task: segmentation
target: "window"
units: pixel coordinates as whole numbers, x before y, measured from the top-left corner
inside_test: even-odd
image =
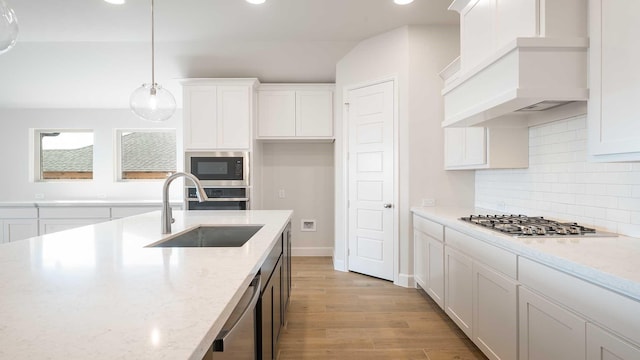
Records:
[[[119,165],[119,180],[125,180],[148,179],[164,179],[171,174],[176,173],[176,140],[175,131],[171,130],[138,130],[134,131],[120,130],[117,133],[118,143]]]
[[[35,180],[45,181],[50,180],[93,179],[93,132],[86,130],[36,130],[34,136],[36,147],[36,172]]]

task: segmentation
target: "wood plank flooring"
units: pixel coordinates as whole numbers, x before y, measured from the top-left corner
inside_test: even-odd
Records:
[[[334,271],[331,257],[293,257],[292,262],[292,293],[285,328],[280,335],[278,351],[278,360],[322,359],[375,360],[389,359],[398,360],[402,359],[457,360],[487,359],[464,334],[425,293],[396,286],[389,282],[359,274]]]

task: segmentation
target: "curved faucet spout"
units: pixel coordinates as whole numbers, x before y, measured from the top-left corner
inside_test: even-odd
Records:
[[[206,193],[198,179],[198,178],[191,174],[182,172],[177,172],[167,177],[163,185],[161,221],[162,229],[162,233],[167,234],[171,233],[171,225],[174,221],[169,203],[169,188],[171,183],[176,179],[180,177],[185,177],[191,180],[194,184],[196,188],[196,195],[200,203],[208,200]]]

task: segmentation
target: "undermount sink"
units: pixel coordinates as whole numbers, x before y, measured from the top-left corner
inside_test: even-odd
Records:
[[[200,226],[171,238],[149,246],[147,247],[241,247],[257,232],[264,226],[262,225],[218,225],[216,226]]]

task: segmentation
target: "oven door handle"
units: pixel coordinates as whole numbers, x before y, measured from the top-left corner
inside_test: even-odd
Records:
[[[205,202],[220,202],[239,201],[249,201],[249,198],[213,198],[209,197]],[[188,201],[198,201],[197,198],[189,198]]]
[[[247,316],[251,316],[251,313],[255,308],[259,299],[261,290],[261,279],[260,274],[257,274],[251,282],[249,286],[254,288],[252,297],[250,301],[242,312],[237,321],[227,329],[222,331],[214,341],[212,347],[213,352],[224,352],[224,342],[229,340],[234,337],[235,333],[234,331],[237,327]]]

